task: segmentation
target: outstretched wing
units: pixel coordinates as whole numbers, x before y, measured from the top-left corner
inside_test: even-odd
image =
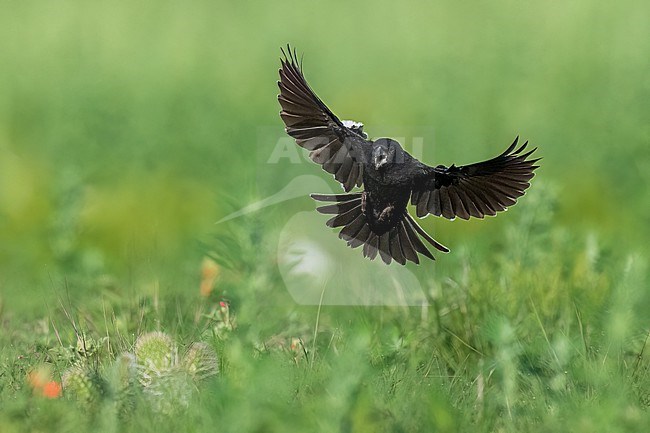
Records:
[[[328,108],[311,89],[304,77],[297,59],[296,52],[287,47],[287,52],[282,50],[284,58],[281,63],[278,99],[282,108],[280,115],[286,126],[286,132],[295,139],[298,145],[310,151],[309,157],[315,162],[321,165],[324,170],[334,175],[335,179],[341,183],[345,191],[350,191],[355,185],[360,186],[362,182],[362,167],[363,147],[367,142],[360,133],[360,129],[347,128]]]
[[[499,156],[486,161],[460,167],[450,166],[425,167],[423,176],[416,180],[411,197],[411,203],[415,205],[418,218],[430,214],[452,219],[457,216],[465,220],[471,217],[482,218],[486,215],[493,215],[515,204],[518,197],[522,196],[529,185],[529,181],[534,175],[534,170],[539,167],[534,165],[539,159],[527,159],[537,148],[522,154],[529,142],[514,150],[518,141],[518,136],[509,148]]]

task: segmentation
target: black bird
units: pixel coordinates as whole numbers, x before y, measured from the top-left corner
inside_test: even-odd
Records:
[[[346,194],[327,195],[311,194],[312,199],[330,204],[317,208],[320,213],[335,215],[326,222],[329,227],[343,227],[339,234],[353,249],[363,245],[363,254],[372,260],[379,254],[387,265],[393,260],[403,265],[408,260],[419,264],[418,253],[436,260],[420,237],[442,252],[450,252],[447,248],[429,236],[407,212],[409,198],[416,207],[416,216],[421,217],[431,214],[449,219],[491,216],[513,205],[529,186],[538,159],[527,159],[536,149],[523,153],[528,143],[517,148],[518,137],[502,154],[486,161],[463,166],[429,166],[422,163],[403,150],[398,142],[389,138],[368,140],[361,123],[339,120],[311,89],[302,72],[302,64],[297,61],[296,51],[287,46],[287,51],[282,50],[278,100],[282,108],[280,115],[286,126],[285,130],[302,147],[310,151],[309,157],[338,180],[346,192],[363,185],[363,191]]]

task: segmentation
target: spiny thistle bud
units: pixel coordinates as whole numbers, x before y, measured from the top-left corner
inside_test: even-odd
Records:
[[[80,366],[73,366],[64,372],[62,376],[62,382],[63,388],[66,394],[71,396],[82,402],[90,404],[98,400],[104,394],[105,384],[99,375],[93,371],[90,371]]]
[[[139,379],[143,386],[147,386],[153,377],[158,376],[170,369],[177,364],[178,352],[177,346],[170,336],[161,332],[151,332],[140,336],[136,341],[135,346],[135,352],[136,362],[141,373]]]
[[[201,342],[195,342],[197,343],[192,343],[181,362],[182,367],[196,380],[200,380],[217,374],[219,370],[217,355],[211,347],[205,343]]]

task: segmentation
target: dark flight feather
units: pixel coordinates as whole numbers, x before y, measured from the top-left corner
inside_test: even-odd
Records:
[[[353,130],[344,126],[341,122],[316,95],[307,84],[297,60],[296,52],[287,47],[287,51],[282,50],[284,58],[281,63],[279,87],[280,91],[278,99],[282,108],[280,115],[286,126],[285,131],[296,140],[298,145],[311,151],[310,158],[322,166],[324,170],[334,175],[335,179],[341,183],[345,191],[350,191],[353,187],[362,185],[362,167],[352,154],[361,152],[358,148],[366,143],[363,137]]]
[[[514,151],[518,141],[518,136],[505,152],[495,158],[482,162],[465,166],[446,166],[427,167],[425,174],[420,182],[416,183],[411,196],[411,201],[416,207],[417,216],[422,217],[429,213],[451,219],[458,217],[465,219],[472,217],[482,218],[486,215],[493,215],[513,205],[529,186],[529,181],[534,175],[533,171],[538,167],[535,163],[540,159],[527,159],[536,149],[523,153],[527,146],[527,142]]]

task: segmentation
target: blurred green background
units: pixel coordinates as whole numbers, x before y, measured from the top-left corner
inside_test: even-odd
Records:
[[[279,47],[291,42],[305,57],[305,71],[313,87],[340,117],[364,121],[368,133],[403,136],[426,127],[424,158],[428,163],[470,163],[499,153],[517,134],[538,146],[544,159],[535,181],[548,182],[559,190],[557,224],[612,240],[620,250],[647,250],[650,197],[650,31],[647,1],[612,2],[579,0],[540,2],[503,1],[497,2],[335,2],[230,3],[226,2],[16,2],[3,5],[0,19],[0,285],[5,303],[16,308],[31,307],[34,295],[54,296],[43,280],[58,283],[69,273],[151,275],[196,261],[195,241],[217,230],[213,223],[228,212],[281,189],[296,173],[317,173],[317,167],[264,168],[259,165],[283,134],[276,97]],[[426,220],[426,227],[444,232],[447,244],[468,246],[499,233],[491,228],[508,222],[449,222]],[[309,209],[313,204],[306,198],[288,204],[293,209]]]
[[[559,191],[556,223],[578,231],[592,231],[626,249],[645,249],[650,230],[648,185],[650,178],[650,34],[646,1],[607,2],[584,0],[539,2],[375,2],[297,2],[237,4],[225,2],[16,2],[3,5],[0,20],[0,285],[5,301],[14,306],[42,290],[52,292],[42,281],[59,281],[68,273],[153,274],[172,265],[179,270],[196,254],[195,241],[217,230],[212,222],[243,205],[279,190],[297,173],[318,171],[316,166],[296,167],[259,178],[260,164],[283,133],[276,100],[279,47],[290,41],[305,57],[305,71],[313,87],[340,117],[362,120],[371,136],[392,135],[419,134],[424,126],[424,161],[431,163],[467,163],[486,158],[502,150],[517,134],[538,146],[544,159],[536,181],[552,183]],[[508,221],[450,223],[428,219],[424,225],[443,234],[447,245],[468,244],[499,234],[491,228]],[[308,198],[289,203],[297,209],[312,208]],[[272,210],[265,218],[273,225]]]
[[[109,366],[119,349],[128,351],[138,333],[161,328],[184,341],[208,340],[220,355],[222,374],[190,415],[197,430],[212,431],[216,421],[237,431],[382,431],[414,431],[426,424],[434,431],[530,431],[530,424],[557,431],[570,424],[574,431],[647,431],[650,381],[647,346],[649,295],[647,272],[650,232],[650,11],[647,1],[454,1],[425,2],[249,2],[4,2],[0,7],[0,342],[0,397],[12,404],[0,420],[0,431],[30,421],[39,432],[48,426],[97,427],[64,404],[35,411],[23,380],[31,367],[45,361],[63,372],[71,363],[56,354],[79,337],[67,312],[73,311],[84,332],[110,339],[111,348],[98,363]],[[266,164],[272,151],[285,137],[276,98],[280,48],[289,42],[304,54],[304,71],[312,87],[340,118],[363,121],[370,136],[389,135],[423,142],[422,160],[430,164],[462,164],[483,160],[503,151],[516,135],[536,146],[543,160],[528,194],[509,212],[483,221],[424,220],[422,224],[453,252],[418,267],[407,267],[423,286],[431,306],[420,309],[299,306],[288,294],[277,267],[278,240],[286,222],[300,212],[314,210],[314,203],[306,195],[220,225],[216,221],[248,204],[277,193],[299,175],[316,175],[334,189],[335,181],[312,164]],[[203,330],[204,312],[225,299],[237,325],[229,339]],[[137,418],[129,431],[187,431],[186,417],[171,420],[155,415]],[[209,298],[199,297],[201,262],[207,251],[219,262],[217,285]],[[347,249],[322,223],[311,228]],[[359,259],[361,275],[375,266]]]
[[[579,237],[594,236],[622,255],[647,250],[650,158],[650,33],[645,2],[473,2],[409,2],[401,4],[308,2],[238,5],[221,2],[152,2],[104,4],[72,1],[52,3],[17,3],[3,6],[0,22],[0,285],[7,308],[42,310],[44,299],[57,299],[57,290],[69,280],[78,282],[67,288],[82,300],[97,295],[96,279],[108,274],[139,291],[147,281],[194,279],[203,252],[196,242],[244,230],[237,221],[215,227],[214,222],[240,207],[278,191],[299,174],[321,175],[334,189],[336,183],[312,164],[274,166],[264,163],[283,134],[276,97],[280,47],[290,41],[304,56],[305,74],[314,88],[340,117],[362,120],[371,135],[422,136],[426,163],[474,162],[501,152],[517,134],[538,146],[543,161],[531,191],[545,187],[554,189],[551,227],[566,229]],[[526,213],[527,197],[512,212],[484,221],[444,221],[430,217],[423,223],[453,247],[487,252]],[[267,244],[289,215],[315,207],[305,196],[255,215],[257,229],[268,234]],[[442,278],[456,267],[454,254],[422,267]],[[239,259],[274,261],[272,248]]]

